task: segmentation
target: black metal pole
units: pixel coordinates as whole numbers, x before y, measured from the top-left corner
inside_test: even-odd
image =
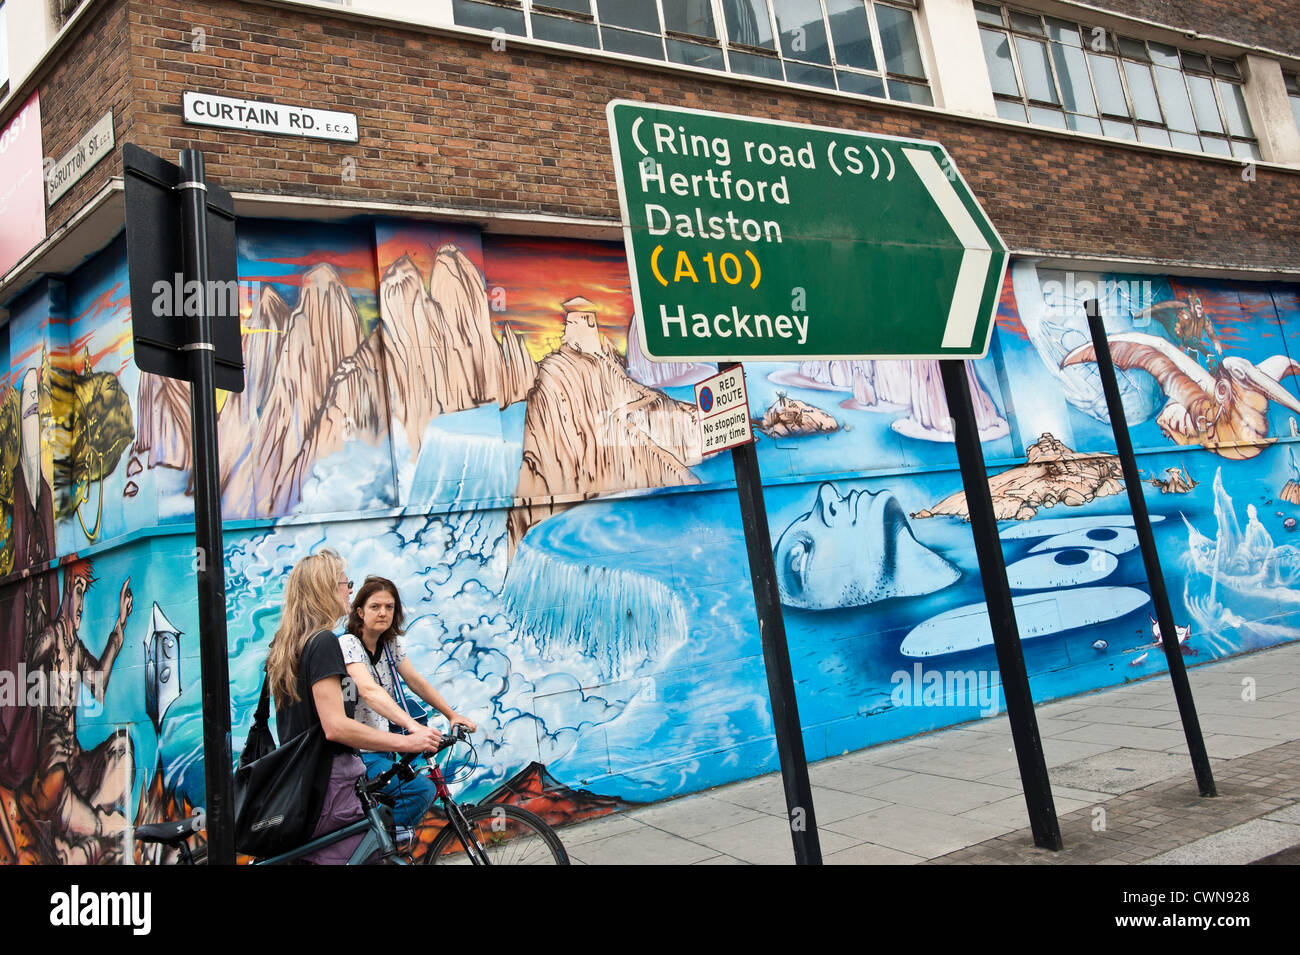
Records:
[[[187,345],[191,387],[192,437],[200,635],[208,856],[210,864],[231,865],[235,863],[229,681],[223,547],[217,442],[212,317],[206,313],[209,296],[206,190],[202,152],[188,149],[181,152],[182,181],[176,186],[181,195],[186,283],[196,281],[201,294],[182,298],[201,302],[197,315],[186,316],[190,324]]]
[[[806,759],[798,713],[772,548],[755,445],[751,442],[732,449],[732,455],[769,691],[774,727],[796,863],[800,865],[821,865],[822,859]],[[735,363],[719,362],[719,371],[741,368]]]
[[[1217,792],[1184,663],[1161,568],[1117,382],[1114,367],[1097,301],[1093,299],[1085,304],[1098,370],[1102,383],[1125,485],[1133,516],[1152,600],[1155,606],[1162,644],[1199,790],[1202,796],[1216,796]]]
[[[1036,847],[1060,851],[1062,842],[1038,728],[989,488],[983,455],[963,360],[940,360],[940,367],[949,409],[954,425],[954,436],[987,607],[1021,780]]]

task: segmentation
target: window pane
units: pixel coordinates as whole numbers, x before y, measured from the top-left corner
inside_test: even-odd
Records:
[[[596,26],[592,23],[573,20],[534,13],[532,17],[533,32],[534,38],[560,43],[597,48],[598,44],[596,34]]]
[[[921,84],[911,83],[890,79],[888,82],[891,99],[898,101],[931,106],[933,105],[932,94],[928,87]]]
[[[1215,75],[1235,79],[1241,79],[1240,71],[1234,62],[1230,60],[1220,59],[1217,58],[1212,60],[1212,65]]]
[[[855,93],[882,98],[886,98],[885,84],[881,77],[842,70],[837,70],[837,75],[839,86],[842,91]]]
[[[1121,56],[1143,62],[1149,61],[1148,55],[1144,44],[1140,41],[1124,37],[1118,37],[1118,45]]]
[[[1199,128],[1202,132],[1223,133],[1223,128],[1210,79],[1197,76],[1188,76],[1187,79]]]
[[[710,38],[715,38],[711,0],[662,0],[665,28],[670,31]]]
[[[1250,137],[1254,136],[1243,95],[1243,86],[1217,79],[1216,83],[1227,120],[1229,133],[1235,136]]]
[[[783,78],[780,60],[774,57],[745,53],[732,49],[730,53],[730,67],[732,72],[751,76],[762,77],[779,80]]]
[[[1083,52],[1075,47],[1064,47],[1056,43],[1051,43],[1051,50],[1061,88],[1063,104],[1067,110],[1094,115],[1098,112],[1087,70]]]
[[[1136,139],[1136,135],[1135,130],[1132,124],[1115,122],[1107,119],[1102,120],[1104,135],[1111,137],[1124,139],[1132,141]]]
[[[1149,42],[1148,46],[1152,61],[1157,65],[1177,69],[1181,69],[1177,48],[1153,42]]]
[[[1063,21],[1047,18],[1046,22],[1050,39],[1056,42],[1076,47],[1080,46],[1080,37],[1077,25]]]
[[[1001,8],[995,5],[976,2],[975,7],[977,22],[999,26],[1005,25],[1004,24]]]
[[[1233,155],[1239,158],[1262,159],[1262,154],[1255,144],[1234,141],[1231,145]]]
[[[924,78],[926,76],[910,11],[889,7],[877,3],[874,7],[884,55],[888,71],[908,76]]]
[[[1067,128],[1064,112],[1047,108],[1030,106],[1029,111],[1029,120],[1036,124],[1063,129]]]
[[[725,69],[722,53],[719,48],[667,38],[666,43],[669,60],[673,62],[705,68],[719,70]]]
[[[1300,97],[1291,97],[1290,100],[1293,113],[1296,123],[1298,129],[1300,129]]]
[[[1112,115],[1126,117],[1130,115],[1120,79],[1118,64],[1116,60],[1110,57],[1088,54],[1088,58],[1100,103],[1102,113]]]
[[[1201,151],[1201,147],[1200,140],[1198,136],[1185,133],[1175,132],[1171,132],[1171,142],[1174,147],[1195,151]]]
[[[454,0],[453,9],[453,20],[458,25],[486,30],[503,29],[508,33],[516,34],[521,36],[525,35],[524,16],[522,11],[505,9],[501,7],[464,0]]]
[[[1300,78],[1297,74],[1283,73],[1285,87],[1290,94],[1300,95]],[[3,11],[0,7],[0,17],[3,17]]]
[[[1183,75],[1180,71],[1157,66],[1155,70],[1155,78],[1168,127],[1173,130],[1194,131],[1196,127]]]
[[[877,66],[865,7],[861,0],[824,0],[837,64],[875,70]]]
[[[1014,103],[1002,100],[996,101],[997,114],[1001,118],[1025,122],[1026,118],[1025,107],[1019,103]]]
[[[1059,100],[1053,82],[1048,61],[1047,45],[1043,42],[1017,36],[1015,40],[1020,61],[1022,75],[1027,93],[1030,99],[1057,104]]]
[[[658,12],[654,3],[643,0],[598,0],[597,9],[602,22],[656,33],[660,31]]]
[[[1151,73],[1151,67],[1125,60],[1123,64],[1136,116],[1140,120],[1156,123],[1163,122]]]
[[[1102,131],[1100,121],[1093,117],[1069,113],[1067,117],[1068,128],[1076,131],[1101,135]]]
[[[604,50],[661,60],[665,58],[661,37],[606,27],[602,27],[601,32]]]
[[[1008,40],[1006,34],[980,29],[981,37],[994,93],[1016,96],[1020,95],[1009,48]]]
[[[1216,137],[1202,136],[1201,139],[1203,152],[1226,156],[1231,156],[1231,151],[1227,141]]]
[[[819,0],[773,0],[773,6],[781,41],[781,48],[786,57],[830,65],[829,49]]]
[[[723,0],[723,8],[728,34],[731,42],[769,49],[775,49],[771,26],[765,0]]]
[[[533,6],[542,6],[590,15],[591,11],[590,0],[538,0]]]
[[[1041,21],[1038,16],[1010,11],[1010,26],[1015,30],[1042,35],[1044,32]]]
[[[787,60],[786,67],[786,74],[788,82],[831,89],[835,88],[834,76],[831,70],[822,67],[807,65]]]
[[[1152,127],[1142,126],[1137,127],[1138,137],[1141,142],[1167,146],[1171,145],[1170,136],[1169,132],[1165,130]]]
[[[1198,54],[1194,54],[1183,51],[1181,54],[1183,68],[1190,70],[1198,70],[1204,72],[1210,72],[1210,67],[1209,62],[1207,58]]]

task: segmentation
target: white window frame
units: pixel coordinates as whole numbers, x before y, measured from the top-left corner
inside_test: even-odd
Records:
[[[834,37],[825,0],[818,0],[829,51],[830,65],[800,59],[783,51],[774,7],[770,0],[765,0],[774,49],[755,47],[730,41],[723,0],[708,0],[716,35],[710,38],[666,30],[662,0],[643,0],[654,5],[661,26],[658,34],[614,24],[605,24],[600,20],[599,0],[589,0],[590,13],[576,13],[557,8],[559,0],[462,0],[480,5],[520,12],[523,16],[525,36],[534,40],[533,13],[590,24],[594,27],[598,43],[603,43],[603,32],[606,27],[658,37],[662,56],[653,58],[653,62],[687,66],[668,56],[667,41],[692,43],[718,50],[722,60],[721,71],[737,77],[772,79],[795,86],[833,91],[840,90],[840,72],[878,78],[884,93],[880,98],[901,102],[912,101],[892,98],[890,84],[895,83],[923,88],[933,103],[932,79],[928,66],[927,47],[921,29],[917,0],[860,0],[869,26],[877,68],[876,72],[853,66],[842,66],[837,62]],[[924,75],[919,77],[889,72],[876,13],[877,4],[907,11],[911,17]],[[732,51],[739,54],[769,58],[777,65],[778,77],[761,77],[731,68]],[[799,83],[786,79],[786,62],[828,70],[832,86]],[[609,55],[645,60],[651,59],[597,46],[573,45],[575,49],[596,50]],[[842,91],[850,95],[867,96],[855,91]]]
[[[1050,30],[1037,34],[1012,25],[1012,14],[1038,18],[1046,28],[1048,19],[1057,20],[1079,31],[1086,73],[1096,109],[1096,114],[1077,114],[1101,123],[1103,136],[1141,143],[1141,130],[1146,129],[1197,138],[1201,152],[1213,155],[1225,155],[1205,146],[1207,139],[1223,144],[1229,154],[1242,158],[1261,159],[1257,135],[1247,136],[1235,135],[1230,131],[1228,111],[1224,104],[1219,83],[1245,88],[1239,64],[1228,59],[1162,42],[1160,46],[1176,49],[1179,59],[1178,73],[1182,79],[1197,127],[1195,131],[1176,130],[1169,125],[1169,113],[1155,73],[1156,61],[1150,54],[1149,41],[1133,36],[1121,36],[1112,31],[990,0],[979,0],[978,7],[997,7],[1002,13],[1002,26],[996,26],[979,20],[979,31],[1007,38],[1015,78],[1020,90],[1018,97],[996,92],[994,101],[1020,105],[1030,124],[1061,129],[1068,128],[1070,111],[1065,108],[1065,87],[1059,74],[1056,57],[1052,56]],[[1055,104],[1031,98],[1025,82],[1017,36],[1043,44],[1048,50],[1049,79],[1058,98]],[[1116,64],[1128,115],[1126,119],[1105,112],[1094,70],[1094,57],[1104,56]],[[1126,62],[1151,70],[1153,87],[1161,122],[1138,119],[1131,81],[1125,68]],[[1209,80],[1222,133],[1201,130],[1197,107],[1188,80],[1189,76]],[[1060,115],[1066,123],[1065,127],[1033,120],[1033,108]],[[1106,131],[1106,123],[1133,129],[1135,138],[1122,137]],[[1143,60],[1125,51],[1121,41],[1141,44],[1145,53]],[[1209,65],[1208,71],[1188,66],[1187,57],[1202,57]],[[1101,50],[1092,49],[1092,39],[1099,35],[1105,40]],[[1251,119],[1243,112],[1248,125]]]

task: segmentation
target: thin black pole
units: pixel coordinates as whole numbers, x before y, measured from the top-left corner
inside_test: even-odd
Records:
[[[964,364],[960,359],[939,361],[949,409],[954,425],[954,436],[986,602],[1021,780],[1036,847],[1060,851],[1062,842],[1020,640],[980,442]]]
[[[188,149],[181,152],[182,181],[178,185],[182,207],[186,282],[197,281],[200,294],[192,297],[203,303],[189,320],[187,352],[190,371],[196,543],[198,550],[198,610],[200,634],[208,855],[210,864],[231,865],[235,862],[229,685],[223,539],[220,507],[212,321],[206,309],[209,289],[206,190],[202,152]]]
[[[1169,672],[1199,790],[1202,796],[1216,796],[1217,792],[1183,659],[1137,467],[1110,351],[1097,301],[1093,299],[1085,304],[1098,370],[1100,375],[1125,485],[1134,521]]]
[[[787,642],[777,583],[775,565],[755,445],[751,442],[731,449],[769,691],[774,727],[796,863],[800,865],[821,865],[822,859]],[[719,370],[723,372],[741,368],[737,363],[719,362]]]

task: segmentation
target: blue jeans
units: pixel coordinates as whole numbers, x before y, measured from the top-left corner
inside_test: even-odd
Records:
[[[398,827],[413,827],[419,823],[436,795],[436,787],[427,774],[421,773],[412,780],[404,782],[396,778],[391,780],[382,792],[395,799],[394,815],[395,823]],[[377,753],[361,752],[361,757],[365,765],[367,778],[375,778],[393,765],[394,757],[392,753]]]

